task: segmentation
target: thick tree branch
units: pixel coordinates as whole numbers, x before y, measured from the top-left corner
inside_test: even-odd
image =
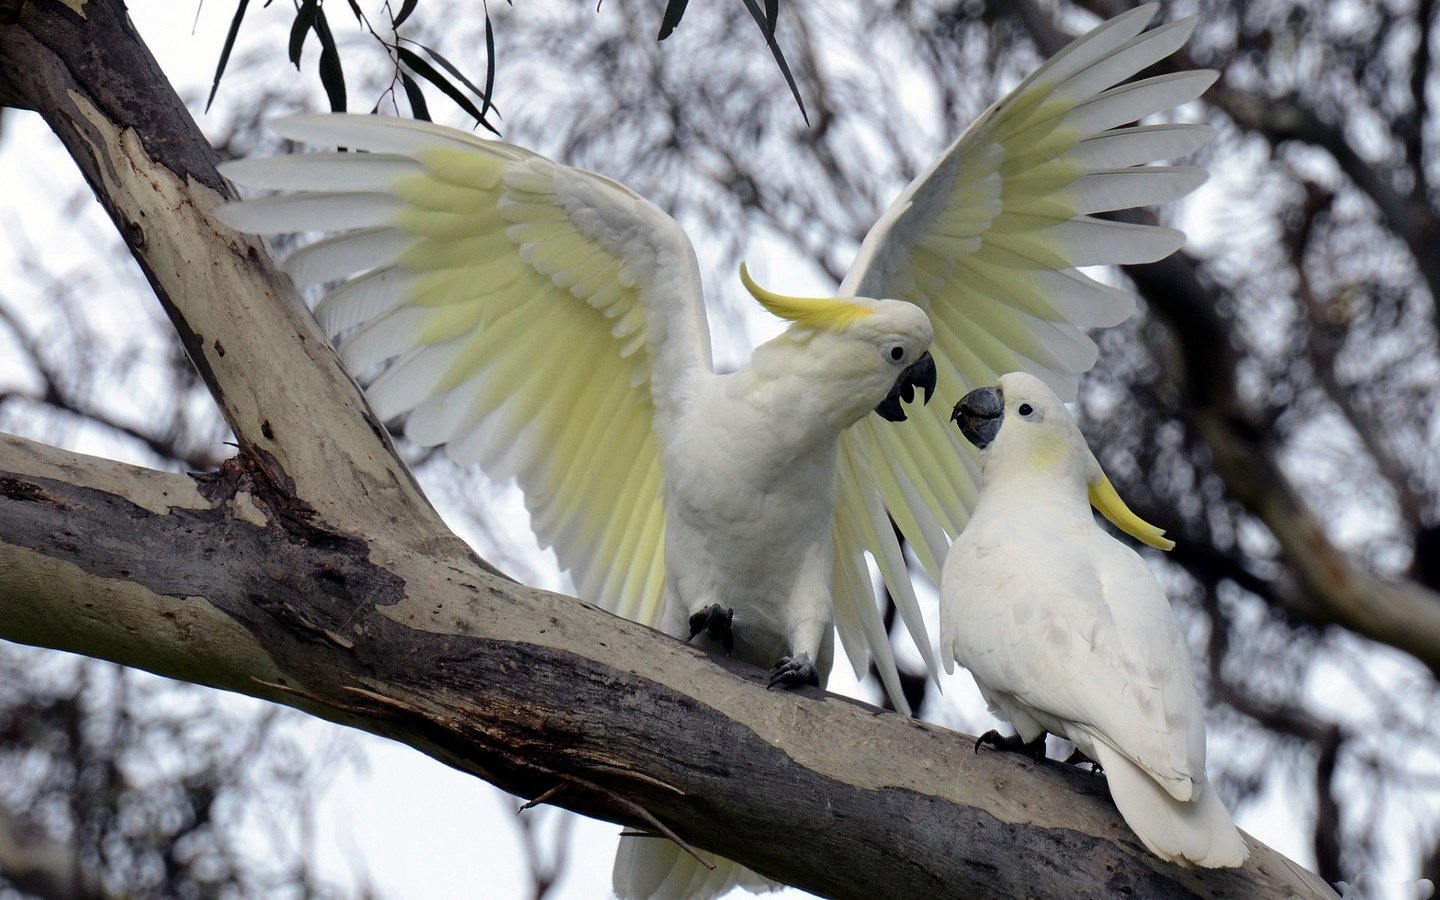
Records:
[[[737,859],[767,874],[827,896],[1329,896],[1315,877],[1257,843],[1245,869],[1197,873],[1161,863],[1142,848],[1103,794],[1103,782],[1070,768],[973,752],[969,738],[829,695],[763,690],[763,673],[698,651],[577,601],[525,587],[500,576],[445,529],[423,499],[358,392],[259,247],[218,226],[206,212],[227,194],[210,150],[125,20],[119,0],[24,4],[17,25],[0,29],[0,93],[40,110],[65,143],[132,249],[238,437],[241,452],[213,476],[181,476],[84,457],[14,438],[0,440],[0,637],[80,653],[281,702],[401,741],[516,793],[635,827],[655,820],[702,849]]]
[[[266,698],[396,739],[528,798],[554,790],[550,803],[642,828],[641,808],[693,844],[827,896],[1132,896],[1326,896],[1322,882],[1258,844],[1246,869],[1214,872],[1187,871],[1158,861],[1139,845],[1104,794],[1103,781],[1073,768],[972,750],[972,739],[817,691],[765,691],[762,671],[719,659],[573,600],[511,583],[464,559],[426,558],[380,537],[291,530],[256,504],[237,465],[216,479],[159,473],[7,438],[0,439],[0,571],[5,571],[0,637],[77,652]]]
[[[261,242],[241,236],[212,220],[208,210],[235,194],[214,169],[217,158],[116,1],[29,4],[21,8],[18,25],[0,29],[0,96],[17,96],[41,113],[69,151],[148,278],[195,365],[213,392],[244,453],[274,460],[266,469],[292,479],[294,495],[322,516],[347,493],[341,481],[359,476],[373,488],[367,508],[344,513],[387,522],[396,514],[410,518],[419,536],[433,539],[447,533],[387,443],[374,440],[385,434],[313,321],[298,304],[288,280],[276,272]]]

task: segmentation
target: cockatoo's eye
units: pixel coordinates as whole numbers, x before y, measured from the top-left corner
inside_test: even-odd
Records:
[[[1032,415],[1034,411],[1032,406],[1027,403],[1021,403],[1016,411],[1023,417],[1028,417]]]
[[[898,363],[902,361],[905,355],[905,350],[902,344],[888,344],[882,348],[882,353],[887,359],[893,363]]]

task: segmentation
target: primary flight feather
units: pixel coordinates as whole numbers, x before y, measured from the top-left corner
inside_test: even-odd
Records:
[[[1046,731],[1066,738],[1103,768],[1119,811],[1147,848],[1166,860],[1208,867],[1239,866],[1249,854],[1244,842],[1205,774],[1205,718],[1185,641],[1160,585],[1137,553],[1099,529],[1091,512],[1092,503],[1125,530],[1156,547],[1174,546],[1157,530],[1141,522],[1120,501],[1060,399],[1039,378],[1013,372],[964,396],[953,416],[966,438],[984,450],[984,484],[969,523],[948,553],[941,583],[941,652],[948,670],[954,661],[969,669],[993,713],[1009,721],[1026,744],[1042,740]]]
[[[953,396],[1015,368],[1032,371],[1066,394],[1097,353],[1081,327],[1115,324],[1134,308],[1130,295],[1087,278],[1076,266],[1158,260],[1183,242],[1179,231],[1098,220],[1091,213],[1168,201],[1202,182],[1200,170],[1144,164],[1194,151],[1210,134],[1199,125],[1121,126],[1196,98],[1215,78],[1207,71],[1120,83],[1182,45],[1194,22],[1175,22],[1141,34],[1156,11],[1152,4],[1105,23],[1061,52],[987,113],[910,185],[868,236],[835,298],[792,298],[766,291],[741,271],[747,290],[791,326],[733,374],[714,373],[696,256],[678,224],[647,201],[608,178],[557,164],[520,148],[431,124],[370,116],[298,116],[273,123],[287,139],[363,151],[233,162],[223,169],[236,182],[284,193],[221,208],[220,218],[242,231],[341,231],[288,257],[284,265],[301,287],[336,282],[315,309],[352,372],[387,364],[367,392],[381,418],[404,417],[407,437],[519,483],[542,544],[552,546],[585,600],[772,669],[772,684],[824,682],[836,632],[857,673],[872,659],[896,708],[908,710],[865,560],[871,554],[932,676],[938,669],[890,517],[901,527],[932,576],[975,497],[979,470],[937,411],[904,405],[938,385]],[[665,841],[642,839],[616,877],[625,896],[709,896],[716,881]]]

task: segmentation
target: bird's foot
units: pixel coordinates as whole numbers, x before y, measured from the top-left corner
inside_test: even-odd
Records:
[[[732,627],[734,612],[733,608],[724,608],[715,603],[691,615],[689,621],[691,641],[702,632],[709,637],[720,642],[728,655],[733,651],[734,637]]]
[[[1096,775],[1103,774],[1103,767],[1097,762],[1089,758],[1087,755],[1076,749],[1072,753],[1064,762],[1068,764],[1077,766],[1088,765],[1092,774]]]
[[[780,686],[788,688],[798,687],[804,685],[820,686],[819,671],[805,652],[792,656],[782,657],[772,668],[768,683],[769,688]]]
[[[1023,753],[1029,756],[1037,762],[1045,758],[1045,734],[1042,734],[1032,741],[1028,742],[1023,741],[1018,735],[1003,736],[997,731],[992,729],[978,737],[974,746],[977,754],[981,745],[988,745],[1002,751]]]

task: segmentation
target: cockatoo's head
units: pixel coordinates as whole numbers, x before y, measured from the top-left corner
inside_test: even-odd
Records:
[[[1086,484],[1090,503],[1114,525],[1144,543],[1168,551],[1175,543],[1163,537],[1163,531],[1139,518],[1125,505],[1104,473],[1062,401],[1042,380],[1028,373],[1016,372],[1002,376],[996,386],[974,389],[957,403],[951,417],[970,442],[985,452],[987,470],[1002,458],[1008,473],[1017,470],[1020,476],[1063,473],[1077,477]]]
[[[923,392],[923,402],[928,403],[936,384],[936,367],[928,349],[934,337],[929,316],[913,303],[855,297],[831,298],[799,298],[776,294],[757,286],[742,263],[740,274],[746,289],[771,312],[792,323],[787,335],[792,340],[803,336],[806,353],[794,356],[793,365],[805,367],[807,377],[835,406],[838,414],[852,424],[872,409],[887,420],[899,423],[907,418],[902,403],[914,400],[917,387]]]

